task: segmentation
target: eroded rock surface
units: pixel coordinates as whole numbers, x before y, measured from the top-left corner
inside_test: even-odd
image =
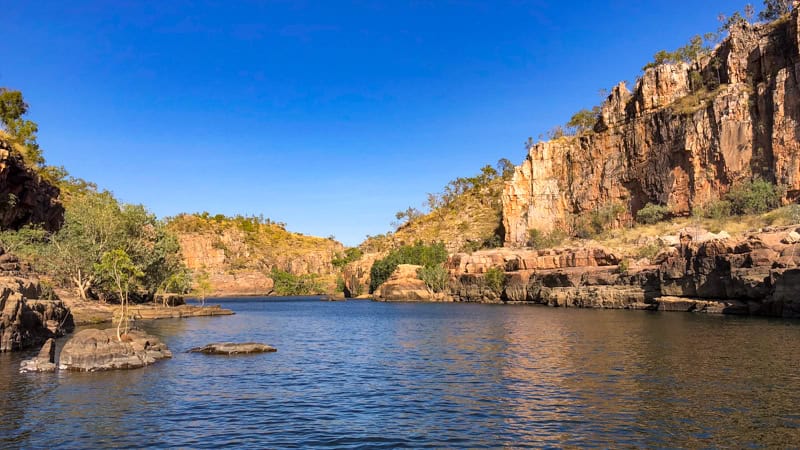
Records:
[[[800,227],[781,227],[748,234],[742,239],[708,239],[705,234],[699,232],[699,243],[692,240],[693,233],[681,233],[676,246],[663,248],[651,263],[621,268],[617,257],[603,249],[516,250],[504,249],[451,256],[448,263],[453,279],[451,295],[457,301],[497,302],[543,304],[551,306],[679,311],[734,314],[752,314],[800,318],[800,250],[797,243],[790,243]],[[505,270],[505,280],[502,291],[496,292],[487,285],[484,274],[491,266]]]
[[[13,276],[2,276],[5,272],[0,269],[0,352],[19,350],[40,345],[50,338],[62,336],[71,331],[74,327],[72,316],[68,308],[59,300],[41,300],[37,299],[42,292],[38,280]]]
[[[54,372],[57,367],[55,363],[55,353],[56,347],[54,338],[49,338],[45,343],[36,357],[22,361],[20,369],[20,372]]]
[[[418,278],[417,272],[422,266],[407,264],[400,264],[390,278],[380,286],[376,292],[378,300],[387,301],[443,301],[448,299],[445,294],[438,294],[429,289],[423,280]]]
[[[159,360],[172,357],[170,350],[156,337],[139,330],[130,330],[119,342],[115,329],[86,329],[75,334],[64,346],[61,352],[58,364],[59,369],[77,371],[100,371],[118,369],[133,369],[149,365]]]
[[[611,227],[626,225],[647,202],[667,205],[671,213],[678,216],[690,214],[695,208],[718,198],[738,182],[758,176],[786,187],[786,200],[796,200],[800,195],[800,69],[798,9],[789,18],[765,25],[737,25],[711,55],[694,64],[661,65],[646,70],[632,92],[622,83],[614,88],[602,107],[601,118],[593,131],[577,137],[566,137],[540,143],[530,148],[527,158],[515,171],[512,181],[506,184],[502,198],[506,246],[521,246],[528,238],[528,230],[570,229],[579,221],[600,208],[618,205],[622,210]]]
[[[218,355],[253,354],[258,353],[276,352],[278,350],[271,346],[261,343],[241,343],[223,342],[221,343],[213,343],[200,347],[192,348],[187,352],[194,353],[200,353]]]

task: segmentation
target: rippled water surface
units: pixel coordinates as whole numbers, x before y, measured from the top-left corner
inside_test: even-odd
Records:
[[[28,354],[0,355],[0,448],[205,447],[379,447],[668,446],[758,446],[791,447],[800,445],[800,323],[792,321],[669,313],[559,309],[538,307],[459,304],[374,303],[361,301],[327,302],[312,300],[243,299],[223,301],[237,316],[147,322],[143,327],[162,337],[175,353],[174,358],[143,369],[102,373],[17,374],[18,362]],[[188,348],[220,340],[265,342],[279,348],[277,353],[250,356],[224,357],[184,353]]]

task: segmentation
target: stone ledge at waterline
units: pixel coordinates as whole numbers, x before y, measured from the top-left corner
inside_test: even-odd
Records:
[[[139,330],[131,330],[122,337],[122,341],[117,340],[116,329],[86,329],[75,334],[64,346],[61,352],[58,366],[60,370],[85,371],[100,371],[118,369],[133,369],[149,365],[159,360],[172,357],[171,351],[156,337],[147,334]]]
[[[208,344],[202,347],[198,347],[188,350],[189,353],[199,353],[215,355],[226,355],[249,354],[276,352],[277,349],[268,345],[260,343],[241,343],[224,342],[220,343],[214,343]]]
[[[595,248],[542,250],[505,249],[453,255],[447,263],[451,273],[451,294],[454,301],[538,304],[563,307],[636,309],[800,317],[800,251],[797,247],[800,227],[792,226],[771,228],[749,233],[740,239],[714,237],[707,240],[694,237],[692,233],[681,233],[677,240],[680,244],[663,248],[653,260],[638,261],[625,268],[619,265],[621,260],[607,250]],[[506,274],[501,292],[494,292],[486,282],[484,273],[491,267],[502,268]]]

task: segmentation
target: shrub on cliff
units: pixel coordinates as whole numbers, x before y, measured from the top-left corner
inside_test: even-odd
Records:
[[[374,262],[370,272],[370,282],[369,291],[372,293],[391,276],[399,264],[411,264],[425,266],[433,266],[442,264],[447,258],[447,252],[443,243],[439,243],[430,245],[426,245],[421,242],[417,242],[414,246],[404,246],[392,251],[385,257]]]
[[[496,267],[492,267],[485,272],[484,277],[485,282],[487,287],[495,293],[499,295],[503,290],[505,283],[505,274],[503,270]]]
[[[654,224],[664,220],[668,216],[670,212],[668,207],[651,203],[648,203],[636,213],[636,221],[643,224]]]
[[[362,250],[357,247],[345,249],[344,255],[338,253],[332,260],[332,265],[337,268],[340,269],[353,262],[359,259],[363,254]]]
[[[707,203],[703,208],[702,211],[702,216],[710,219],[719,220],[727,218],[731,215],[732,210],[732,206],[730,201],[725,200],[718,200]]]
[[[730,202],[732,213],[737,215],[752,214],[760,214],[779,207],[782,194],[781,189],[777,186],[770,182],[762,179],[753,180],[735,185],[727,194],[726,199]]]
[[[594,235],[598,235],[611,228],[614,223],[626,210],[625,206],[617,202],[611,202],[613,203],[606,204],[591,212],[589,216],[589,223]]]
[[[425,266],[418,270],[417,274],[420,279],[425,282],[426,286],[434,292],[437,293],[445,291],[449,287],[450,275],[446,268],[442,264],[437,264],[439,265]]]
[[[548,233],[543,232],[534,228],[528,230],[528,240],[527,245],[535,249],[542,249],[555,247],[561,244],[567,237],[566,233],[562,230],[556,229]]]

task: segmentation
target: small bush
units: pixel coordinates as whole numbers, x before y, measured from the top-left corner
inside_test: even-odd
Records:
[[[425,266],[419,269],[417,273],[420,279],[425,282],[426,286],[434,292],[437,293],[445,291],[449,286],[450,277],[448,271],[440,263],[439,265]]]
[[[344,255],[338,254],[333,258],[331,262],[334,267],[340,269],[352,262],[358,260],[363,254],[362,249],[356,247],[346,249]]]
[[[273,289],[276,294],[282,296],[297,296],[317,294],[323,293],[325,290],[318,278],[318,274],[295,275],[289,272],[273,267],[269,277],[273,279],[274,284]]]
[[[752,214],[760,214],[776,208],[780,205],[780,201],[782,194],[779,188],[774,184],[762,179],[757,179],[736,185],[729,191],[725,197],[730,203],[732,213],[737,215]]]
[[[613,203],[607,204],[594,211],[590,215],[589,224],[594,235],[598,235],[609,229],[619,217],[620,215],[624,214],[626,210],[625,206],[614,201]]]
[[[732,206],[730,202],[726,200],[716,200],[718,201],[713,201],[705,205],[702,211],[702,216],[711,219],[717,220],[721,220],[730,217],[732,210]]]
[[[439,243],[431,245],[426,245],[421,242],[417,242],[414,246],[404,246],[394,250],[385,257],[374,262],[370,272],[370,281],[369,292],[372,293],[391,276],[399,264],[412,264],[426,266],[441,264],[447,259],[447,252],[443,243]]]
[[[618,265],[617,272],[620,274],[627,274],[630,268],[630,264],[628,260],[621,260]]]
[[[504,287],[505,281],[505,274],[503,270],[499,268],[493,267],[485,271],[484,277],[487,287],[495,293],[499,295],[502,291]]]
[[[661,246],[656,243],[651,243],[646,245],[642,246],[637,249],[636,254],[637,258],[641,259],[642,258],[646,258],[651,261],[658,253],[661,249]]]
[[[668,207],[651,203],[648,203],[636,213],[636,221],[643,224],[654,224],[663,221],[668,216],[670,212]]]
[[[527,245],[535,249],[542,249],[555,247],[561,244],[565,240],[567,236],[565,232],[557,229],[552,231],[549,233],[545,233],[537,229],[530,229],[528,232],[529,236]]]

